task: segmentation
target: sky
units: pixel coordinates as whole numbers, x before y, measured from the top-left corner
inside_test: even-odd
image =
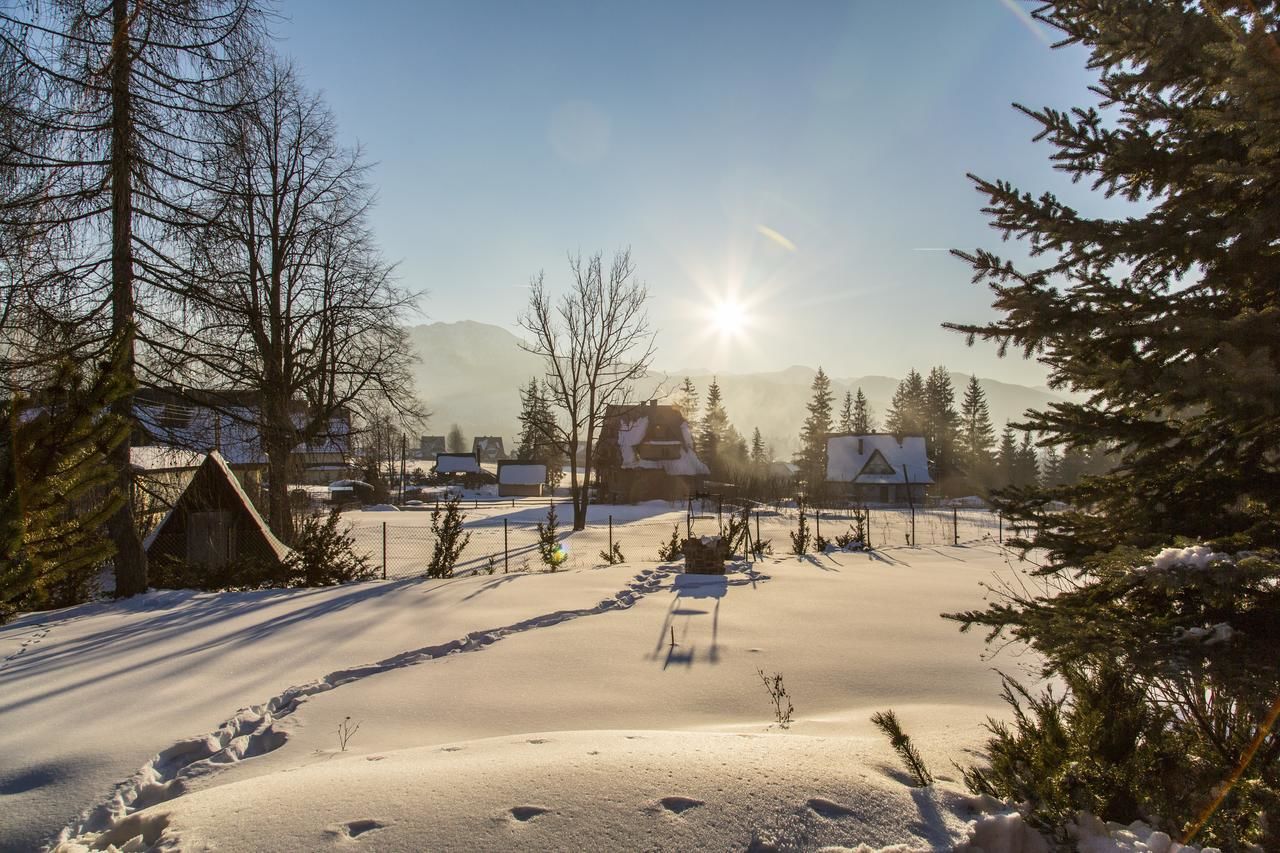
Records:
[[[362,145],[379,199],[370,221],[403,286],[424,293],[416,322],[478,320],[516,330],[531,278],[542,270],[553,293],[568,285],[567,255],[631,249],[638,276],[648,287],[659,369],[740,373],[819,365],[835,376],[891,375],[944,363],[951,370],[1031,385],[1044,382],[1044,367],[1017,354],[1000,360],[992,343],[971,347],[941,323],[993,320],[989,291],[971,282],[969,267],[943,250],[982,247],[1022,255],[988,226],[966,173],[1009,180],[1034,195],[1049,190],[1086,209],[1097,201],[1050,166],[1050,145],[1031,141],[1036,127],[1010,104],[1064,107],[1094,104],[1082,50],[1049,48],[1056,36],[1028,17],[1020,0],[805,2],[428,2],[284,0],[273,28],[279,52],[294,59],[308,85],[325,93],[346,143]]]

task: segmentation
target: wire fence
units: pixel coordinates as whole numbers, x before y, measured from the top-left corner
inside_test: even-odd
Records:
[[[592,567],[606,564],[616,545],[626,563],[663,562],[658,551],[672,539],[721,534],[732,515],[747,514],[749,542],[765,542],[768,552],[778,555],[792,552],[791,533],[797,529],[799,509],[786,505],[733,505],[712,501],[593,508],[586,530],[572,531],[572,506],[564,502],[554,503],[558,520],[555,540],[560,548],[554,566],[544,561],[537,523],[545,521],[550,505],[546,500],[479,501],[462,506],[465,544],[453,568],[454,574],[530,572]],[[1015,533],[999,515],[987,509],[934,507],[804,508],[811,536],[834,542],[839,535],[855,536],[859,512],[866,513],[862,520],[863,544],[877,549],[970,544],[983,541],[1001,542]],[[388,514],[387,520],[370,520],[367,514],[349,528],[355,548],[383,579],[402,579],[426,575],[438,542],[427,512]]]

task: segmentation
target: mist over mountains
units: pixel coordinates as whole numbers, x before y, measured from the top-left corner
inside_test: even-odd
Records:
[[[519,389],[543,373],[541,360],[521,349],[516,335],[501,327],[474,321],[417,325],[408,330],[412,349],[421,361],[413,367],[416,389],[432,413],[427,433],[444,435],[453,423],[459,424],[466,436],[501,435],[510,450],[518,433]],[[730,421],[747,437],[758,426],[777,458],[789,458],[796,446],[816,367],[794,366],[775,372],[717,375]],[[1027,408],[1042,408],[1050,402],[1067,399],[1051,391],[979,377],[997,432],[1007,420],[1018,420]],[[845,392],[862,388],[880,426],[900,378],[876,375],[843,377],[839,365],[823,365],[831,379],[837,416]],[[700,368],[669,373],[655,372],[654,385],[639,390],[638,398],[651,396],[654,389],[673,398],[675,388],[686,375],[692,379],[703,399],[713,375]],[[968,375],[951,373],[959,406]],[[921,363],[916,368],[925,374],[932,365]]]

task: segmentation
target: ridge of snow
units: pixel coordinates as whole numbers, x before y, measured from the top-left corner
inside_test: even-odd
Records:
[[[458,639],[406,651],[373,663],[337,670],[311,682],[291,687],[264,703],[243,708],[209,734],[182,739],[153,757],[132,778],[120,783],[105,801],[88,809],[58,834],[52,850],[69,852],[98,849],[106,844],[122,845],[138,837],[156,833],[163,828],[137,817],[137,812],[187,793],[189,780],[207,776],[228,765],[274,751],[284,745],[289,735],[274,724],[293,714],[310,697],[377,674],[416,665],[454,654],[481,650],[510,635],[559,624],[577,618],[630,608],[642,597],[659,589],[671,572],[670,568],[641,569],[626,587],[592,607],[551,612],[498,628],[470,632]],[[735,573],[745,576],[728,580],[729,585],[753,584],[770,578],[749,567]]]
[[[1178,566],[1182,566],[1199,570],[1203,570],[1216,563],[1223,562],[1233,562],[1230,555],[1214,551],[1206,545],[1196,545],[1183,548],[1173,547],[1163,549],[1153,557],[1148,570],[1164,571]]]

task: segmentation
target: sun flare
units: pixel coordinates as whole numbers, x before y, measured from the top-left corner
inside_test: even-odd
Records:
[[[740,335],[750,323],[747,311],[741,303],[731,300],[724,300],[712,306],[710,315],[712,323],[718,333],[722,336],[730,337]]]

